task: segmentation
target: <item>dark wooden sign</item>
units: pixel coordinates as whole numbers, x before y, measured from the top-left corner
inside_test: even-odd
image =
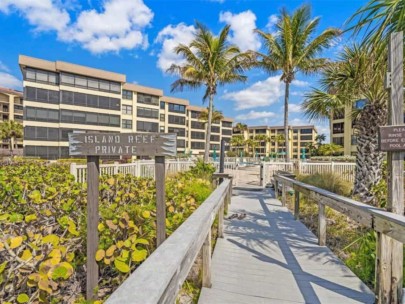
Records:
[[[69,154],[73,156],[87,156],[87,227],[87,279],[86,288],[87,300],[92,300],[96,299],[95,291],[98,283],[99,274],[98,265],[95,258],[99,240],[98,235],[99,211],[98,207],[99,193],[99,177],[100,171],[99,162],[100,156],[124,156],[128,155],[147,156],[155,157],[156,202],[156,239],[158,247],[166,238],[165,169],[165,156],[176,156],[177,144],[177,135],[169,133],[69,133]]]
[[[69,154],[73,156],[81,155],[104,156],[121,155],[154,156],[175,156],[177,148],[176,139],[176,134],[168,133],[69,133]]]
[[[405,151],[405,125],[398,125],[394,126],[379,126],[379,147],[380,151]]]

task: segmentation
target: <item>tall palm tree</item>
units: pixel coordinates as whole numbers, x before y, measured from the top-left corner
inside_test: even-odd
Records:
[[[171,85],[171,91],[182,91],[186,88],[193,89],[197,89],[201,87],[205,87],[205,93],[203,97],[203,102],[209,99],[206,143],[205,145],[204,162],[208,162],[209,156],[213,105],[218,86],[223,86],[230,83],[245,82],[248,78],[243,74],[251,65],[252,54],[248,52],[241,52],[238,47],[229,43],[227,39],[230,31],[230,26],[228,25],[223,28],[218,36],[213,35],[203,24],[196,23],[197,30],[192,41],[189,45],[179,44],[174,50],[175,53],[182,56],[186,62],[181,65],[173,64],[167,71],[180,77]]]
[[[10,154],[13,155],[13,142],[15,146],[15,148],[17,147],[16,140],[18,138],[22,138],[23,136],[23,127],[20,123],[13,121],[5,121],[0,124],[0,139],[4,139],[9,141]]]
[[[371,0],[357,11],[348,21],[349,26],[348,30],[354,30],[355,35],[362,33],[364,33],[364,42],[369,45],[386,45],[389,39],[390,34],[394,32],[405,31],[405,2],[402,0]],[[362,32],[365,28],[366,32]]]
[[[282,72],[281,79],[285,84],[284,115],[284,126],[286,142],[286,160],[290,161],[289,148],[288,109],[289,97],[289,87],[298,72],[306,74],[311,74],[319,71],[327,62],[325,58],[318,57],[319,53],[330,46],[335,38],[342,32],[339,29],[333,28],[326,29],[317,36],[315,36],[320,19],[319,17],[311,19],[311,11],[310,6],[304,5],[299,8],[290,15],[285,9],[282,9],[279,19],[276,25],[276,33],[267,33],[257,29],[256,31],[262,39],[266,48],[266,54],[260,53],[256,53],[257,57],[257,65],[267,71],[273,73],[278,71]]]
[[[355,111],[354,127],[358,132],[356,167],[354,194],[358,195],[362,201],[372,203],[374,198],[370,191],[372,186],[378,183],[382,177],[383,152],[378,150],[378,127],[387,124],[387,94],[384,88],[384,81],[386,70],[386,63],[380,59],[381,54],[376,49],[365,46],[360,47],[355,45],[343,50],[337,62],[324,69],[320,82],[321,88],[317,89],[306,95],[306,99],[303,104],[303,109],[309,119],[328,119],[335,109],[340,109],[347,104],[352,108],[356,100],[363,99],[367,102],[364,107]]]
[[[268,137],[264,134],[257,134],[259,135],[255,135],[254,140],[257,142],[258,146],[262,147],[262,143],[266,143],[268,141]]]
[[[240,131],[240,132],[242,135],[245,133],[243,132],[248,130],[248,126],[245,124],[239,122],[239,123],[236,124],[235,128]]]

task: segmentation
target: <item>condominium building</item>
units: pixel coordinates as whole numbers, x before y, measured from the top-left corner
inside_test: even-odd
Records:
[[[255,141],[255,146],[248,148],[250,153],[259,156],[268,156],[277,155],[277,157],[284,157],[286,153],[286,149],[284,137],[284,127],[280,126],[251,126],[242,132],[236,128],[233,129],[233,135],[243,135],[244,140],[251,139]],[[291,157],[295,159],[308,158],[308,152],[307,145],[311,143],[315,144],[315,139],[317,135],[317,131],[314,125],[310,125],[306,126],[289,126],[289,138],[291,143],[289,148]]]
[[[190,108],[204,110],[204,108],[190,106],[189,100],[165,96],[161,89],[152,88],[126,82],[126,75],[87,67],[60,61],[53,62],[25,56],[20,56],[19,61],[24,81],[24,152],[26,156],[35,156],[51,159],[68,157],[68,134],[74,132],[162,132],[177,133],[178,137],[177,146],[179,153],[201,154],[204,149],[205,143],[196,145],[191,136],[192,122],[199,119],[191,118],[191,112]],[[233,124],[231,119],[224,119],[225,123]],[[213,144],[220,143],[214,139]]]
[[[353,127],[352,110],[355,109],[362,109],[367,101],[363,99],[360,99],[353,103],[353,105],[346,105],[341,111],[336,111],[331,115],[330,120],[330,132],[331,142],[338,145],[342,146],[344,149],[344,155],[356,155],[357,151],[357,140],[356,131]]]
[[[6,121],[14,121],[18,122],[22,124],[23,122],[23,96],[22,92],[6,88],[0,87],[0,123]],[[10,144],[9,140],[2,140],[0,144],[0,149],[9,150],[10,148]],[[12,138],[11,143],[12,147],[22,148],[23,144],[22,139],[17,139],[16,144]]]

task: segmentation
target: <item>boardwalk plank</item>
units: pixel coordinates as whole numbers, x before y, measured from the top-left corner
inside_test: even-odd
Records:
[[[238,191],[234,194],[228,215],[246,213],[246,217],[242,220],[234,219],[224,221],[224,239],[218,239],[212,261],[212,288],[203,288],[198,304],[222,304],[233,303],[237,304],[292,303],[374,303],[374,295],[371,290],[354,275],[327,247],[321,247],[317,245],[318,239],[303,224],[295,220],[293,215],[266,190],[262,192],[252,191]]]

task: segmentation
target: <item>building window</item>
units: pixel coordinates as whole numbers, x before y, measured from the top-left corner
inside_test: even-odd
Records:
[[[122,114],[132,115],[133,111],[133,107],[130,105],[122,105]]]
[[[220,133],[220,127],[215,126],[211,126],[211,132],[214,133]]]
[[[228,129],[222,129],[222,135],[232,135],[232,130]]]
[[[159,127],[158,123],[149,122],[143,121],[137,121],[137,131],[152,132],[158,132],[159,128]]]
[[[121,92],[121,84],[118,82],[103,80],[95,78],[82,76],[66,73],[61,73],[60,80],[60,84],[71,86],[95,90],[103,91],[120,94]]]
[[[255,132],[255,134],[266,134],[266,129],[256,129]]]
[[[345,115],[343,108],[342,110],[337,110],[333,112],[333,119],[335,120],[339,119],[343,119]]]
[[[301,129],[300,132],[302,134],[312,134],[312,129]]]
[[[122,128],[127,129],[132,129],[132,120],[122,119]]]
[[[160,104],[160,109],[165,110],[165,102],[161,101]]]
[[[222,127],[228,128],[232,128],[232,122],[230,122],[222,121]]]
[[[159,97],[157,96],[140,93],[137,93],[137,102],[140,103],[154,105],[158,106],[159,104]]]
[[[191,111],[191,118],[196,118],[197,120],[200,116],[200,113],[202,112],[195,111]]]
[[[191,131],[191,138],[194,139],[200,139],[204,140],[205,138],[205,132],[201,132]]]
[[[165,120],[165,114],[160,114],[160,121],[164,122]]]
[[[156,118],[155,119],[159,117],[159,113],[157,109],[145,108],[141,107],[137,107],[137,117],[154,118]]]
[[[185,148],[186,144],[185,146],[186,141],[183,139],[177,139],[177,148]]]
[[[357,136],[353,135],[351,137],[351,144],[353,145],[357,145]]]
[[[31,87],[25,87],[24,90],[24,99],[31,101],[43,102],[46,103],[55,104],[59,104],[60,95],[59,91],[49,90]]]
[[[172,115],[169,115],[168,117],[168,121],[170,124],[185,125],[185,117]]]
[[[210,144],[210,150],[214,150],[219,151],[220,149],[220,145],[218,144]]]
[[[46,71],[30,68],[26,68],[24,71],[24,80],[36,82],[40,83],[44,83],[53,85],[57,85],[58,83],[58,74],[53,72]]]
[[[123,99],[132,100],[133,98],[133,92],[128,90],[123,90],[122,93],[122,97]]]
[[[333,137],[332,140],[333,143],[337,145],[344,146],[344,137]]]
[[[33,157],[38,157],[46,159],[58,159],[62,153],[62,149],[65,147],[54,147],[48,146],[50,147],[44,146],[25,146],[24,149],[24,156]]]
[[[165,131],[165,127],[164,126],[160,126],[160,131],[159,129],[160,133],[164,133]]]
[[[59,122],[59,110],[47,109],[31,107],[26,107],[24,111],[25,111],[24,115],[24,119],[30,121],[34,121],[53,122]]]
[[[191,121],[191,128],[196,129],[205,129],[204,123],[203,122],[195,121]]]
[[[218,135],[211,135],[210,140],[215,142],[219,142],[220,140],[220,136]]]
[[[24,127],[24,139],[27,140],[34,140],[53,141],[59,141],[59,128],[38,127],[32,126],[28,126]]]
[[[14,105],[14,110],[18,111],[22,111],[23,110],[23,106],[19,105]]]
[[[179,136],[184,137],[185,135],[185,130],[184,128],[180,128],[168,127],[168,132],[171,133],[176,133],[178,137]]]
[[[119,111],[121,108],[121,101],[119,98],[115,98],[95,95],[69,91],[61,91],[61,103],[64,104],[77,105],[77,106],[97,108],[115,110]]]
[[[203,142],[193,142],[192,140],[191,145],[191,149],[198,149],[203,150],[205,147],[205,143]]]
[[[300,138],[300,140],[307,141],[312,141],[313,139],[312,135],[301,135]]]
[[[97,125],[103,126],[120,127],[120,116],[116,115],[97,113],[86,112],[66,110],[61,110],[61,122],[68,123],[80,124]]]
[[[334,123],[333,126],[333,133],[335,134],[339,134],[344,133],[344,123]]]
[[[169,103],[169,112],[184,113],[186,109],[184,105],[175,104]]]

